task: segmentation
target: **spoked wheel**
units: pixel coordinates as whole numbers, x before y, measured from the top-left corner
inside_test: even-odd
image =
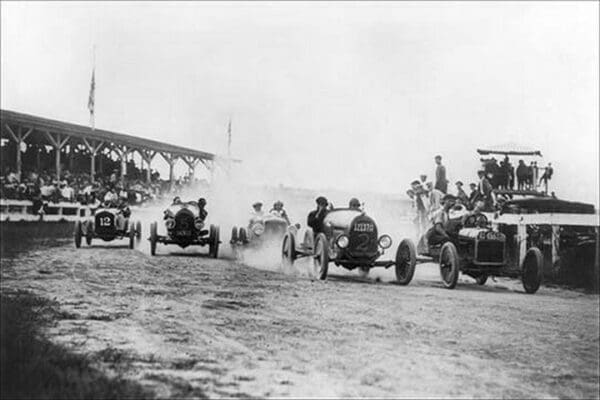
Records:
[[[209,236],[209,256],[213,258],[217,258],[218,257],[219,241],[220,240],[219,235],[220,231],[218,226],[212,225],[210,225]]]
[[[135,228],[136,234],[136,244],[140,244],[139,243],[141,240],[142,233],[142,229],[141,222],[137,220]]]
[[[483,274],[476,277],[475,278],[477,284],[480,285],[485,285],[486,282],[488,278],[488,276],[487,274]]]
[[[295,240],[294,236],[291,232],[287,232],[283,238],[282,245],[282,265],[283,269],[292,267],[296,258]]]
[[[135,229],[132,222],[128,224],[129,232],[128,230],[129,242],[129,247],[130,249],[134,249],[135,245],[135,240],[136,234]]]
[[[416,264],[416,251],[414,243],[409,239],[403,239],[398,247],[396,255],[395,271],[397,280],[400,285],[406,285],[410,283],[414,275]]]
[[[91,246],[93,237],[94,227],[93,223],[91,221],[86,224],[86,244],[89,246]]]
[[[533,294],[538,290],[541,284],[543,276],[543,257],[541,251],[536,247],[531,247],[526,253],[522,265],[522,282],[526,293]]]
[[[459,273],[459,257],[456,248],[452,242],[446,242],[442,247],[440,253],[440,269],[441,277],[445,286],[450,289],[453,289],[457,284]]]
[[[328,247],[328,242],[326,236],[322,233],[318,233],[315,243],[315,249],[313,259],[314,268],[314,272],[318,279],[325,280],[327,276],[329,260]]]
[[[237,243],[238,239],[238,231],[237,227],[233,227],[232,229],[231,238],[230,242],[232,245]]]
[[[150,252],[153,257],[156,253],[156,248],[158,235],[157,234],[157,224],[156,222],[152,222],[150,226],[150,238],[149,236],[150,244]]]
[[[246,244],[248,242],[248,238],[247,234],[246,229],[242,227],[243,228],[239,228],[238,238],[239,240],[242,244]]]
[[[76,221],[75,227],[74,230],[74,239],[76,248],[80,248],[81,247],[82,237],[82,225],[81,221]]]

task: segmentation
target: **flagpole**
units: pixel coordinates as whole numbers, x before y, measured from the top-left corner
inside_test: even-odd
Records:
[[[95,77],[96,55],[96,45],[94,42],[93,49],[93,71],[92,78],[93,92],[93,104],[94,102],[92,109],[90,109],[90,123],[92,131],[96,130],[95,129]]]
[[[231,138],[232,140],[231,133],[231,117],[229,118],[228,129],[228,138],[227,159],[227,172],[230,177],[231,171]]]

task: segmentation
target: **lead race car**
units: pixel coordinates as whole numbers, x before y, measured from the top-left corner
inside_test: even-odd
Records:
[[[285,218],[269,213],[260,218],[253,220],[248,229],[241,227],[233,227],[231,237],[230,243],[234,249],[240,246],[244,246],[259,247],[268,242],[273,241],[279,241],[285,234],[289,225]]]
[[[87,245],[91,245],[94,238],[98,238],[104,241],[112,241],[116,239],[129,238],[129,248],[132,249],[141,241],[141,221],[133,223],[130,219],[130,212],[128,208],[119,208],[113,204],[106,204],[95,210],[94,217],[89,219],[79,220],[75,223],[74,238],[76,248],[81,248],[82,238],[85,237]]]
[[[324,221],[324,232],[315,234],[311,228],[300,228],[296,225],[290,226],[282,241],[282,260],[284,267],[292,266],[296,259],[304,257],[312,257],[313,265],[313,272],[317,278],[323,280],[327,278],[329,262],[350,270],[358,268],[362,274],[367,274],[371,268],[378,267],[390,268],[395,265],[395,272],[398,283],[402,285],[408,285],[413,278],[415,265],[404,262],[405,256],[402,252],[407,248],[401,243],[396,252],[395,260],[379,260],[386,250],[392,246],[392,238],[386,234],[379,236],[377,226],[374,220],[362,211],[348,208],[337,208],[328,211]]]
[[[149,239],[150,243],[151,255],[155,255],[157,243],[168,244],[178,244],[182,249],[192,245],[209,246],[209,256],[213,258],[217,258],[220,241],[219,236],[219,227],[214,225],[209,225],[209,229],[205,229],[205,222],[197,202],[193,201],[187,202],[180,202],[172,204],[165,210],[163,218],[166,231],[165,235],[158,235],[158,222],[153,222],[150,226],[150,235]]]
[[[405,247],[402,258],[397,262],[414,266],[419,262],[439,262],[441,277],[445,287],[452,289],[457,285],[459,274],[461,272],[475,279],[479,285],[484,285],[489,276],[512,277],[521,277],[524,289],[528,293],[535,293],[539,288],[542,280],[543,270],[543,259],[541,251],[536,247],[530,247],[527,251],[520,266],[514,266],[508,258],[506,248],[506,237],[503,233],[493,230],[487,216],[482,213],[476,213],[453,221],[447,232],[451,240],[438,244],[428,244],[425,235],[419,239],[418,252],[410,238],[402,241]]]

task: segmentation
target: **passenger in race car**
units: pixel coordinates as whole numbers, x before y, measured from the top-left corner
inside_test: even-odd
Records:
[[[282,202],[278,200],[273,204],[273,208],[268,212],[272,215],[285,219],[289,226],[290,222],[286,212],[283,207],[284,206],[283,202]]]
[[[262,221],[264,217],[264,212],[262,211],[262,207],[263,203],[261,202],[255,202],[253,205],[253,212],[252,212],[250,217],[248,226],[250,227],[256,223]]]
[[[179,196],[175,196],[173,199],[171,206],[172,205],[174,205],[181,204],[181,200]]]
[[[320,196],[316,199],[317,209],[312,211],[308,214],[307,221],[307,225],[312,228],[314,234],[320,233],[324,232],[324,225],[323,221],[327,213],[328,200],[322,196]]]
[[[361,206],[360,201],[356,198],[351,198],[349,202],[349,208],[353,210],[361,211]]]
[[[208,213],[205,208],[206,204],[207,204],[206,199],[201,197],[201,198],[198,199],[197,203],[199,210],[199,219],[203,222],[204,222],[208,214]]]
[[[441,201],[442,206],[436,210],[431,214],[431,221],[433,225],[428,231],[425,236],[428,246],[435,245],[440,245],[450,240],[449,232],[454,230],[453,224],[450,223],[449,212],[456,204],[456,200],[455,196],[449,195],[445,195]]]

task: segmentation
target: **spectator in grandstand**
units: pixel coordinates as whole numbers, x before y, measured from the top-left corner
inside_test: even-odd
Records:
[[[60,190],[61,200],[69,202],[73,202],[75,199],[75,194],[74,190],[69,184],[67,181],[60,183]]]
[[[518,165],[516,170],[518,190],[523,190],[527,188],[528,168],[524,162],[525,161],[521,159],[520,161],[519,159]]]
[[[442,164],[442,158],[439,154],[435,156],[436,169],[436,173],[435,188],[445,194],[447,193],[447,189],[448,181],[446,177],[446,168]]]
[[[40,187],[41,196],[43,201],[49,201],[56,202],[57,198],[56,193],[57,195],[57,189],[53,183],[49,181],[48,180],[46,184],[43,179]]]
[[[457,193],[456,197],[465,205],[469,203],[469,199],[466,193],[463,189],[463,185],[462,181],[457,181],[456,183]]]

